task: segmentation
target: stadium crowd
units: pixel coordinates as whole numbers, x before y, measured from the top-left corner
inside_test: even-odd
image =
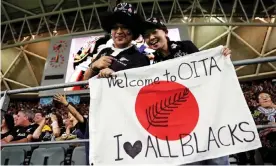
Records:
[[[75,105],[66,101],[66,96],[58,94],[54,96],[54,101],[52,105],[43,106],[38,103],[40,102],[29,102],[11,101],[7,113],[2,115],[1,132],[1,144],[10,143],[34,142],[45,141],[61,141],[77,139],[83,139],[86,133],[85,133],[88,122],[89,101],[83,101],[79,104]],[[257,125],[274,124],[276,117],[276,86],[272,79],[262,80],[242,83],[240,84],[253,117]],[[260,150],[269,161],[275,162],[268,149],[276,149],[276,128],[259,129],[259,135],[261,139],[263,146]],[[253,158],[254,153],[247,154],[243,153],[238,155],[239,160],[244,161],[244,165],[247,161],[254,163],[250,157]],[[275,150],[271,153],[275,155]]]
[[[17,102],[11,101],[7,113],[2,115],[1,136],[2,143],[6,143],[15,141],[20,142],[28,142],[22,139],[32,135],[29,141],[40,141],[82,139],[86,128],[89,108],[89,102],[83,102],[77,105],[70,103],[68,103],[65,96],[58,94],[54,96],[54,101],[52,105],[43,106],[35,102]],[[251,111],[253,117],[257,125],[262,125],[275,123],[276,113],[276,86],[271,79],[269,80],[255,81],[251,82],[241,83],[241,87],[244,93],[245,98]],[[268,142],[267,137],[272,132],[276,132],[276,128],[268,128],[260,131],[260,136],[263,142],[263,145],[269,147],[276,147],[275,141],[273,142]],[[22,126],[21,131],[15,130],[20,126]],[[14,133],[14,131],[22,132],[20,133]]]

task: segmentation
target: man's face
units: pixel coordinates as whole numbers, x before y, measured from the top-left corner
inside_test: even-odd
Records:
[[[37,123],[41,122],[41,121],[43,118],[42,114],[40,113],[36,113],[34,117],[34,122]]]
[[[130,45],[133,38],[132,32],[126,27],[124,25],[120,24],[116,24],[112,29],[111,31],[111,35],[114,42],[114,46],[117,48],[124,48],[129,46]]]
[[[28,121],[28,117],[22,112],[18,112],[16,121],[14,122],[16,122],[15,125],[18,126],[22,126],[27,119]]]
[[[258,96],[259,100],[259,104],[263,107],[271,107],[272,105],[272,101],[270,95],[266,93],[262,93]]]
[[[158,50],[168,48],[166,47],[167,43],[167,33],[164,31],[160,29],[153,29],[146,31],[146,33],[144,34],[144,38],[146,42],[149,47],[150,48],[154,50]]]

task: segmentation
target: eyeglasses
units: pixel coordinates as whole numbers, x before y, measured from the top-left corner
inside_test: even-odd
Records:
[[[112,28],[112,30],[118,30],[120,27],[123,31],[124,30],[128,29],[128,27],[124,25],[119,24],[121,25],[115,24]]]

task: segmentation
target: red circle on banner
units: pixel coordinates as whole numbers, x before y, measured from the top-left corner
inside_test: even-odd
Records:
[[[192,132],[197,124],[199,117],[199,111],[198,104],[193,94],[186,87],[181,84],[174,82],[161,81],[150,84],[141,88],[137,96],[135,106],[136,115],[138,120],[145,130],[146,130],[152,135],[162,140],[171,140],[169,141],[177,140],[186,136]]]

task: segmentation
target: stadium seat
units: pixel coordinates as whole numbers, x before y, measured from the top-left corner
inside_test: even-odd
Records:
[[[64,162],[65,152],[64,148],[60,147],[53,147],[49,148],[39,148],[34,150],[31,158],[30,165],[63,165]]]
[[[26,145],[24,146],[14,146],[4,147],[3,149],[7,150],[14,149],[23,149],[25,152],[25,159],[23,164],[25,165],[27,164],[28,166],[32,153],[33,150],[39,146],[35,146],[31,145],[31,146]]]
[[[24,160],[25,156],[25,151],[22,149],[16,148],[18,149],[3,149],[1,152],[1,165],[23,165]]]
[[[229,161],[230,165],[237,165],[238,161],[237,161],[236,157],[232,156],[229,156]]]
[[[69,145],[67,144],[45,144],[43,145],[39,145],[39,148],[48,148],[57,147],[61,147],[65,149],[65,152],[69,147]]]
[[[71,165],[86,165],[86,158],[85,147],[83,146],[78,146],[80,147],[76,147],[73,152],[72,156]]]
[[[27,152],[32,150],[32,147],[27,145],[25,146],[10,146],[2,148],[5,150],[16,149],[22,149],[26,151]]]

